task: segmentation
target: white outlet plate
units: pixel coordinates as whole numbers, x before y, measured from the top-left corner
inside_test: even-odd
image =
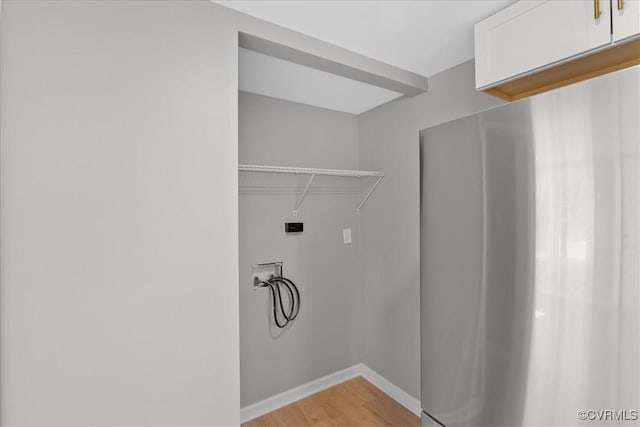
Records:
[[[343,230],[343,241],[346,246],[346,244],[350,244],[352,243],[352,239],[351,228],[346,228],[344,229]]]

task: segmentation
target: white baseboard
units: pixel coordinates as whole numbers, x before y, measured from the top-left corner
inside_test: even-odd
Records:
[[[416,399],[365,365],[361,363],[307,383],[248,406],[241,408],[240,415],[241,423],[245,422],[270,412],[311,395],[358,376],[362,376],[385,393],[419,417],[421,413],[421,408],[420,401]]]
[[[242,408],[240,412],[241,423],[255,418],[321,391],[343,382],[361,375],[361,363],[307,383],[258,402]]]
[[[417,416],[421,417],[421,402],[373,370],[364,364],[361,364],[361,376],[377,387]]]

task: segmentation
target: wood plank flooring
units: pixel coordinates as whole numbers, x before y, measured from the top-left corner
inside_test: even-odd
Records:
[[[420,419],[411,412],[362,377],[352,379],[271,412],[242,424],[243,427],[258,427],[293,426],[297,427],[312,426],[403,426],[420,427]]]

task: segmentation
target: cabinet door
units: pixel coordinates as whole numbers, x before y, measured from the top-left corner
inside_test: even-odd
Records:
[[[616,42],[621,41],[634,36],[640,35],[640,0],[612,0],[612,7],[613,41]]]
[[[610,23],[611,13],[609,0],[563,0],[525,1],[521,0],[478,23],[475,28],[476,87],[480,89],[519,75],[551,64],[611,43],[611,28]],[[597,2],[601,15],[597,18],[593,17]]]

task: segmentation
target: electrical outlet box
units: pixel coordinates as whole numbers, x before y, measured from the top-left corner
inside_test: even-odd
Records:
[[[303,232],[303,223],[301,222],[289,222],[285,223],[285,232],[288,233],[299,233]]]

